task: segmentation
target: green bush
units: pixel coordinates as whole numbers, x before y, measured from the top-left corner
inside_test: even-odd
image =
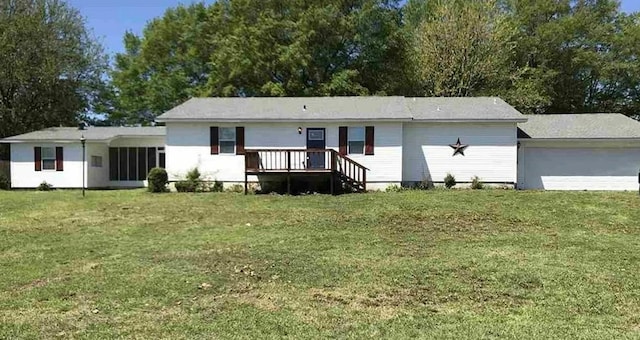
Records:
[[[202,192],[207,191],[208,187],[205,182],[201,178],[201,174],[197,167],[190,170],[187,174],[185,180],[179,181],[175,183],[175,187],[178,192]]]
[[[211,186],[210,190],[213,192],[222,192],[224,189],[223,183],[221,181],[215,180],[213,186]]]
[[[183,181],[179,181],[174,183],[177,192],[196,192],[197,188],[197,183],[193,181],[185,180]]]
[[[148,190],[154,193],[167,192],[168,176],[166,170],[161,168],[156,167],[150,170],[148,177]]]
[[[53,188],[53,186],[45,181],[43,181],[37,188],[38,191],[51,191]]]
[[[197,182],[195,183],[201,182],[201,175],[197,167],[189,171],[186,176],[186,180],[192,182]]]
[[[234,184],[226,189],[225,191],[227,192],[240,193],[244,193],[244,186],[240,184]],[[214,185],[215,187],[215,184]]]
[[[457,184],[455,177],[452,174],[448,173],[444,179],[445,188],[450,189],[453,187]]]
[[[478,190],[480,190],[484,188],[484,184],[483,183],[478,176],[475,176],[472,178],[471,189]]]
[[[395,184],[391,184],[385,188],[385,192],[400,192],[404,190],[402,186]]]
[[[0,173],[0,190],[10,190],[11,187],[9,178],[4,173]]]

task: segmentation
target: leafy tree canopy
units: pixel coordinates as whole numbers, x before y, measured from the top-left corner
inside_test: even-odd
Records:
[[[89,33],[80,14],[61,0],[0,0],[0,84],[0,138],[52,126],[73,125],[88,113],[100,110],[105,87],[103,76],[107,68],[107,60],[100,46]]]
[[[113,74],[112,120],[124,122],[149,122],[157,115],[193,96],[318,96],[341,95],[468,96],[499,95],[524,113],[587,112],[622,112],[629,115],[638,114],[640,107],[640,15],[621,13],[617,0],[412,0],[400,2],[396,0],[336,0],[314,1],[288,0],[220,0],[210,5],[198,4],[169,9],[164,16],[149,23],[141,37],[129,33],[124,37],[126,52],[117,55]]]

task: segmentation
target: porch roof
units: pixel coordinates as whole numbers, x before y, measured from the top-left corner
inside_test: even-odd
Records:
[[[88,127],[82,130],[75,127],[53,127],[1,139],[0,142],[5,143],[11,143],[35,141],[79,141],[83,135],[87,141],[108,141],[117,138],[124,138],[128,137],[132,138],[147,137],[164,137],[166,133],[165,127]]]

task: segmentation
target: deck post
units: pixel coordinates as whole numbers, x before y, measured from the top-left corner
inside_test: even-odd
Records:
[[[331,164],[330,167],[331,171],[330,180],[330,193],[331,195],[335,195],[335,187],[334,189],[335,184],[335,180],[336,160],[335,152],[333,149],[330,154],[330,160]]]
[[[244,190],[244,194],[247,195],[248,193],[248,176],[247,174],[249,166],[248,153],[245,153],[244,157],[245,169],[245,173]]]
[[[366,192],[367,190],[367,185],[366,174],[366,170],[363,169],[362,171],[363,177],[363,183],[362,181],[363,185],[363,191]]]
[[[289,149],[287,152],[287,194],[290,195],[291,193],[291,152]]]

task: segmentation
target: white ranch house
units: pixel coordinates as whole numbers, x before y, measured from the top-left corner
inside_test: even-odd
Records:
[[[227,184],[261,182],[271,178],[290,179],[297,176],[331,176],[331,191],[337,184],[354,190],[383,189],[392,184],[407,185],[424,181],[442,183],[448,172],[460,183],[470,182],[475,175],[485,183],[513,186],[522,189],[573,190],[637,190],[640,165],[640,122],[619,114],[523,115],[500,98],[312,97],[308,98],[194,98],[157,117],[167,127],[90,127],[85,130],[74,128],[52,128],[0,140],[11,145],[11,179],[13,188],[34,188],[44,180],[58,188],[78,188],[82,186],[82,157],[81,136],[86,137],[85,186],[91,188],[114,188],[144,186],[147,171],[154,166],[165,166],[172,182],[183,179],[188,171],[197,167],[205,178]]]

